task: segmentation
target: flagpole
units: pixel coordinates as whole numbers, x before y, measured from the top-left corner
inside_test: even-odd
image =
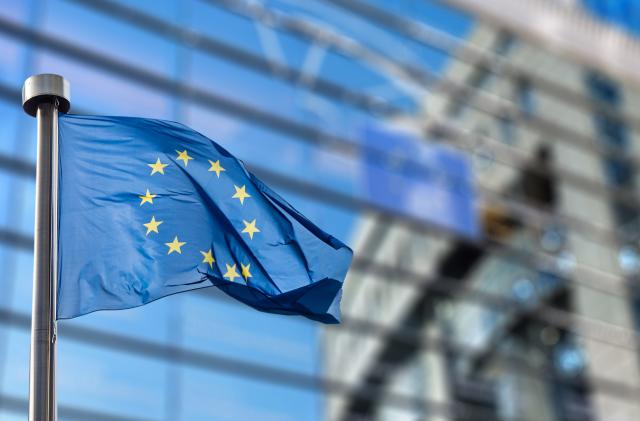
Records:
[[[24,111],[37,119],[37,156],[36,179],[33,286],[31,332],[29,399],[29,421],[55,421],[57,416],[55,393],[56,336],[57,247],[58,205],[58,111],[66,113],[70,106],[70,87],[68,81],[58,75],[50,74],[42,74],[29,77],[24,83],[22,93],[22,102]]]

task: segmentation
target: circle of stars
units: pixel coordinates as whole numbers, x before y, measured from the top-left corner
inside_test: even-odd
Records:
[[[232,282],[237,278],[243,278],[247,284],[252,276],[251,272],[251,264],[240,263],[240,273],[238,273],[238,268],[236,263],[231,264],[225,263],[226,270],[222,277]],[[163,243],[167,248],[167,255],[182,255],[183,249],[188,250],[189,249],[187,241],[181,241],[178,235],[174,235],[172,241]],[[244,228],[239,232],[242,234],[247,234],[248,241],[252,241],[255,234],[261,232],[257,224],[255,217],[252,221],[243,220]],[[149,236],[153,234],[160,235],[160,226],[165,221],[156,219],[155,215],[152,215],[151,220],[142,224],[146,229],[145,236]],[[240,206],[244,206],[246,200],[252,197],[246,190],[246,185],[238,186],[234,184],[235,193],[230,198],[239,200]],[[155,162],[146,165],[151,168],[150,176],[158,175],[165,175],[165,169],[170,166],[170,163],[163,163],[159,156]],[[200,250],[202,261],[199,263],[206,265],[212,270],[216,261],[212,247],[207,250]],[[140,207],[146,204],[154,205],[154,199],[159,198],[158,194],[154,194],[147,188],[144,194],[137,196],[140,200]],[[195,161],[194,157],[190,156],[188,149],[181,150],[176,150],[177,155],[175,161],[182,161],[182,166],[187,167],[190,161]],[[221,174],[226,171],[219,160],[208,160],[210,166],[207,171],[215,173],[216,178],[220,179]]]

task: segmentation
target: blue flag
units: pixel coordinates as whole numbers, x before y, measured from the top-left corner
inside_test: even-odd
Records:
[[[132,308],[175,293],[215,285],[231,296],[259,310],[275,313],[300,315],[326,323],[339,323],[342,285],[352,258],[352,251],[340,241],[319,229],[247,170],[242,163],[210,139],[178,123],[141,118],[61,115],[59,125],[59,216],[58,319],[71,318],[99,310]]]

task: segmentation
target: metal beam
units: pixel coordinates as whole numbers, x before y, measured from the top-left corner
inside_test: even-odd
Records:
[[[448,4],[473,15],[499,28],[503,28],[548,49],[591,68],[596,69],[615,78],[620,79],[637,88],[640,88],[640,42],[625,33],[590,16],[580,8],[570,7],[548,0],[443,0]]]
[[[584,94],[555,81],[552,77],[543,77],[524,66],[512,63],[504,56],[472,44],[410,18],[390,12],[383,8],[361,0],[326,0],[337,6],[407,38],[418,42],[428,47],[449,55],[453,59],[458,60],[473,66],[481,66],[496,75],[518,79],[524,78],[546,94],[585,110],[621,118],[630,126],[640,130],[640,119],[629,113],[623,113],[608,104],[594,102]],[[487,98],[492,98],[486,91],[457,83],[446,78],[438,77],[437,89],[450,94],[462,93],[466,90],[483,93],[481,104],[486,107]],[[489,110],[480,108],[478,111],[497,116],[499,109]],[[510,106],[503,111],[518,116],[517,110]],[[507,1],[515,10],[520,6],[520,2],[511,2]],[[410,73],[417,75],[423,74],[424,70],[418,69]],[[480,8],[485,6],[485,2],[472,2]],[[511,99],[499,96],[506,103],[511,104]],[[519,118],[526,124],[528,119]],[[220,2],[229,0],[206,0]],[[552,6],[556,3],[545,2]]]
[[[217,354],[201,352],[169,344],[164,344],[63,322],[59,327],[61,340],[67,340],[127,353],[141,355],[168,363],[176,363],[200,369],[242,377],[250,379],[313,392],[336,394],[355,394],[366,399],[370,391],[366,389],[353,390],[353,386],[345,382],[263,364],[250,362]],[[435,414],[444,414],[455,413],[464,415],[470,420],[490,420],[484,414],[471,411],[464,405],[453,406],[444,403],[404,394],[390,393],[386,402],[391,406],[401,408],[421,408]],[[30,326],[30,317],[26,314],[0,309],[0,323],[22,330],[28,330]]]
[[[399,350],[404,350],[405,357],[419,350],[430,350],[449,353],[464,358],[472,358],[478,355],[475,348],[455,343],[447,339],[424,338],[416,327],[389,327],[366,320],[344,315],[343,320],[343,327],[366,336],[384,338],[381,342],[393,344],[390,348],[391,354],[396,360],[402,356]],[[527,360],[517,356],[509,356],[502,359],[503,364],[524,376],[547,379],[570,386],[575,386],[575,378],[558,375],[552,367],[534,367]],[[428,278],[423,282],[424,287],[419,289],[420,293],[425,299],[432,300],[442,297],[454,297],[459,286],[453,284],[457,280],[449,277],[443,277],[438,280]],[[570,330],[571,317],[567,317],[567,322],[563,325],[557,323],[560,311],[544,306],[539,306],[527,315],[531,318],[556,327],[562,330]],[[617,382],[604,379],[592,378],[592,383],[605,393],[617,396],[635,396],[640,391]],[[112,348],[114,343],[122,343],[122,340],[107,337],[106,342],[93,343],[92,338],[106,336],[90,328],[82,328],[79,333],[72,335],[72,338],[96,345],[100,345]],[[474,301],[484,302],[498,308],[504,305],[505,311],[515,305],[513,300],[480,291],[472,296]],[[375,402],[379,386],[366,385],[358,388],[352,385],[348,392],[360,402]],[[0,310],[0,322],[17,327],[27,328],[28,324],[28,316],[6,310]],[[376,379],[383,379],[395,370],[395,365],[386,361],[381,361],[369,370],[369,375]],[[183,351],[179,347],[163,351],[163,359],[170,361]],[[146,354],[145,350],[153,345],[148,344],[143,347],[115,347],[115,349]],[[226,298],[204,289],[195,292],[208,299],[220,300]],[[366,261],[361,264],[383,275],[386,271],[371,262]],[[236,373],[232,368],[231,374],[253,377],[253,374]],[[415,308],[423,308],[426,304],[416,304]],[[611,342],[599,340],[613,346],[620,346]],[[547,314],[553,314],[554,318],[546,320]],[[403,271],[392,270],[395,276]],[[341,392],[331,390],[327,390],[332,394]],[[71,332],[77,332],[76,328],[72,327]],[[356,261],[354,270],[360,264]],[[408,313],[415,314],[416,309]],[[404,402],[402,397],[398,402]],[[184,364],[189,364],[180,360]]]
[[[341,84],[319,77],[310,75],[285,64],[265,59],[251,52],[240,49],[232,45],[181,26],[168,22],[129,6],[109,0],[68,0],[116,19],[127,22],[137,27],[213,56],[219,57],[233,63],[304,88],[335,101],[347,104],[358,109],[376,114],[391,115],[405,112],[400,108],[375,97],[356,91]],[[305,83],[310,79],[313,83]]]
[[[374,162],[370,165],[380,165],[390,161],[394,156],[381,148],[369,146],[341,136],[332,134],[313,126],[298,122],[238,101],[209,92],[205,92],[190,85],[170,79],[156,73],[87,49],[68,42],[16,24],[0,17],[0,31],[23,40],[34,43],[63,55],[124,77],[141,84],[163,92],[185,98],[192,102],[217,110],[293,137],[297,140],[316,146],[324,147],[346,156],[358,156],[365,152]],[[494,202],[498,202],[510,212],[528,223],[529,227],[542,228],[551,223],[557,223],[559,218],[565,223],[575,228],[579,232],[591,233],[587,227],[593,224],[565,215],[553,215],[539,209],[534,209],[512,199],[505,199],[493,190],[482,188],[483,193]],[[401,158],[399,164],[417,175],[432,177],[436,175],[439,183],[450,183],[454,186],[456,181],[453,175],[434,174],[429,168],[412,158]],[[612,278],[611,275],[598,270],[589,270],[593,276]],[[597,227],[591,227],[597,230],[596,240],[600,241],[607,236]],[[444,231],[441,227],[431,224],[434,231]],[[406,220],[420,221],[420,219],[405,215]],[[537,256],[544,260],[546,256]]]
[[[87,409],[71,405],[63,405],[59,405],[58,413],[59,417],[64,420],[90,421],[155,421],[150,418],[144,418],[134,417],[99,411]],[[20,414],[24,414],[28,412],[28,400],[6,395],[0,395],[0,410]]]

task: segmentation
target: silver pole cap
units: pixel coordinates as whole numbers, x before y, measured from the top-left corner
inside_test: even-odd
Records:
[[[67,113],[70,107],[70,83],[60,75],[52,74],[40,74],[31,76],[24,82],[22,93],[22,103],[24,111],[28,114],[35,117],[37,113],[38,104],[45,102],[53,102],[56,98],[59,102],[58,109],[60,112]]]

